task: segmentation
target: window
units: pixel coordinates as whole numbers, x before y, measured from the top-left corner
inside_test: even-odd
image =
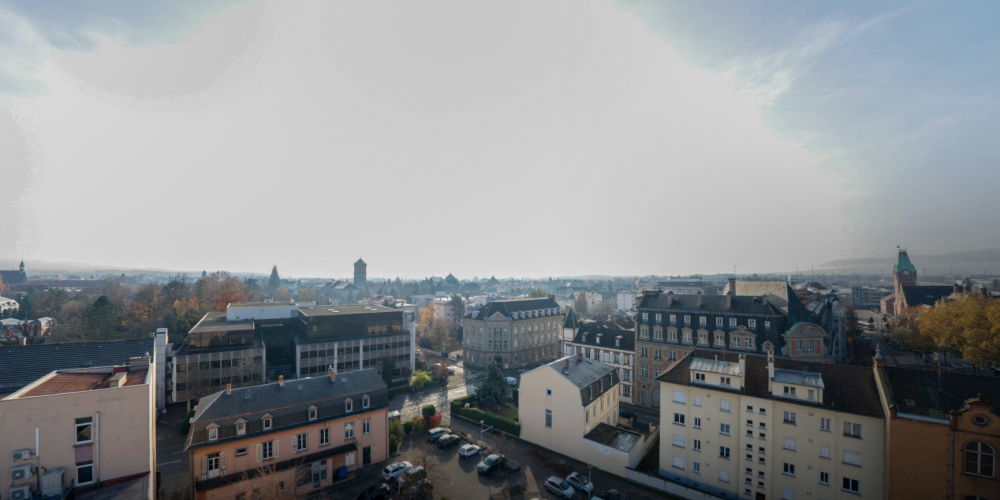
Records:
[[[700,463],[696,462],[693,462],[692,465],[692,471],[695,473],[699,473],[700,475]]]
[[[693,440],[693,450],[697,451],[701,451],[701,441],[699,440]]]
[[[729,472],[725,470],[720,470],[719,475],[719,480],[723,482],[729,482]]]
[[[654,359],[657,360],[662,360],[662,350],[658,349],[657,349],[655,350],[654,351]]]
[[[721,447],[720,445],[720,457],[722,458],[726,458],[726,459],[730,458],[730,448],[726,447]]]
[[[843,477],[842,488],[843,490],[854,493],[860,493],[859,482],[858,480],[845,477]]]
[[[694,418],[693,427],[696,428],[701,428],[701,419],[700,417],[696,417]]]
[[[242,456],[247,455],[248,451],[247,447],[243,447],[239,448],[235,448],[235,456]]]
[[[729,377],[720,377],[720,385],[731,385],[731,378]]]
[[[647,378],[648,378],[649,369],[648,366],[642,366],[641,369],[642,377]]]
[[[726,400],[720,400],[720,410],[723,411],[729,412],[730,410],[730,401]]]
[[[821,421],[820,430],[829,432],[831,428],[831,420],[827,418],[822,418],[820,419]]]
[[[677,434],[673,434],[673,446],[684,448],[685,446],[685,436]]]
[[[354,424],[352,423],[346,423],[345,426],[345,439],[350,439],[354,437]]]
[[[274,445],[274,441],[267,441],[261,444],[261,456],[262,460],[265,460],[273,458]]]
[[[767,453],[766,452],[764,447],[758,447],[758,453],[763,454]],[[763,475],[763,473],[760,474]]]
[[[671,325],[676,323],[676,315],[674,314],[669,315]]]
[[[830,457],[830,447],[827,445],[821,445],[820,448],[820,457],[823,458],[829,459]]]
[[[216,427],[210,427],[206,430],[208,430],[208,438],[210,441],[217,440],[218,438],[218,428]]]
[[[679,469],[683,470],[684,468],[684,459],[679,457],[674,456],[672,462],[672,466]]]
[[[794,490],[787,488],[782,488],[781,500],[794,500]]]
[[[729,435],[730,433],[730,424],[727,424],[724,423],[720,424],[720,433],[725,435]]]
[[[674,391],[674,398],[673,400],[675,403],[686,404],[686,393],[682,391]]]
[[[647,321],[648,319],[648,313],[643,312],[642,317],[643,321]]]
[[[820,484],[827,485],[829,484],[829,473],[820,471],[820,476],[820,481],[819,479]]]
[[[702,315],[699,319],[699,325],[703,327],[707,326],[707,317],[703,316]]]
[[[729,322],[729,326],[734,329],[737,325],[737,319],[735,318],[730,318]]]
[[[746,411],[752,413],[754,410],[753,406],[748,405],[746,408]]]
[[[302,451],[307,449],[307,433],[296,435],[294,444],[296,452]]]
[[[965,473],[987,477],[994,477],[995,452],[993,448],[987,444],[982,442],[971,442],[965,448]]]
[[[748,323],[747,325],[749,329],[756,329],[756,320],[754,319],[748,319]]]
[[[796,448],[796,441],[794,438],[790,438],[786,437],[783,441],[783,448],[787,450],[792,450],[793,452]]]
[[[762,466],[766,465],[766,462],[764,457],[758,457],[758,464]]]
[[[370,427],[371,419],[365,419],[363,422],[363,434],[365,435],[370,434]]]
[[[704,373],[695,373],[695,379],[696,381],[705,382],[705,380],[706,378]]]
[[[796,414],[793,412],[784,411],[784,418],[783,420],[785,424],[795,424],[796,422]]]
[[[329,445],[329,434],[330,428],[324,428],[319,430],[320,442],[320,446]]]
[[[93,461],[85,461],[76,463],[77,481],[78,486],[90,484],[94,481],[93,465]]]
[[[318,416],[318,409],[314,407],[309,409],[308,415],[308,419],[311,420],[316,420]]]
[[[92,442],[92,417],[75,418],[76,440],[76,444],[84,444]]]
[[[552,428],[552,412],[550,409],[546,409],[545,412],[545,427],[550,428]]]
[[[844,435],[847,436],[861,439],[861,424],[856,423],[844,422]]]
[[[552,390],[550,389],[546,389],[546,396],[551,397],[552,395]]]
[[[843,455],[843,463],[850,465],[861,466],[861,456],[860,452],[856,452],[847,450],[844,450]]]
[[[246,434],[246,421],[242,420],[237,421],[235,425],[236,434],[238,435],[242,435]]]
[[[784,386],[783,394],[787,397],[795,397],[796,395],[796,388],[794,387]]]
[[[345,401],[345,412],[349,412],[353,411],[353,401],[349,399]]]
[[[786,474],[795,476],[795,466],[794,464],[784,463],[783,466],[783,473]]]
[[[671,329],[668,333],[668,340],[671,342],[677,342],[677,338],[676,331],[672,330]]]
[[[663,339],[661,327],[656,327],[654,330],[654,340],[661,340]]]
[[[268,430],[272,428],[272,420],[270,417],[266,417],[262,419],[262,426],[264,430]]]
[[[685,315],[684,318],[684,324],[686,325],[690,325],[691,323],[691,318],[689,315]]]
[[[694,397],[694,406],[701,406],[701,396],[697,395],[695,396]]]
[[[648,347],[641,347],[640,353],[640,357],[644,358],[648,358]]]
[[[655,317],[656,322],[659,323],[661,322],[662,315],[659,313],[657,313]]]
[[[716,334],[715,339],[716,339],[715,344],[718,348],[724,346],[724,335],[722,334]]]
[[[674,424],[683,425],[685,424],[685,415],[683,414],[675,413],[674,416],[674,421],[673,419]]]

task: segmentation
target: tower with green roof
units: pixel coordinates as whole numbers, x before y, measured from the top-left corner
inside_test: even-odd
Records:
[[[897,303],[901,304],[902,290],[902,286],[910,286],[917,285],[917,270],[910,260],[906,249],[897,247],[898,251],[897,263],[894,265],[893,272],[894,290]]]

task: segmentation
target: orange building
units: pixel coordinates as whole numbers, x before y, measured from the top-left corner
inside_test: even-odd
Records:
[[[196,500],[262,497],[270,499],[282,491],[303,494],[332,484],[341,472],[347,473],[386,459],[389,455],[388,401],[386,384],[374,368],[336,375],[331,366],[327,376],[264,385],[223,391],[201,399],[196,409],[186,446],[190,459],[193,488]],[[267,474],[267,483],[258,478]],[[263,488],[277,491],[257,491]]]
[[[1000,454],[1000,378],[948,373],[897,367],[887,367],[877,357],[875,366],[877,383],[887,420],[887,492],[889,500],[918,498],[932,500],[978,500],[1000,498],[1000,481],[997,476],[997,459]]]

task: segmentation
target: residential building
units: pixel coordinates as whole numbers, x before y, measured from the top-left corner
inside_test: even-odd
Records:
[[[627,403],[632,403],[633,381],[633,374],[635,366],[635,332],[618,330],[611,328],[606,323],[594,321],[587,321],[577,328],[574,338],[564,344],[563,355],[572,356],[582,353],[585,359],[598,361],[616,368],[620,382],[618,389],[619,401]]]
[[[629,291],[618,291],[616,299],[616,306],[619,311],[627,311],[635,308],[636,298],[640,296],[639,292]]]
[[[74,491],[78,499],[88,491],[109,484],[139,479],[138,484],[144,488],[141,498],[155,498],[155,482],[151,476],[156,469],[156,449],[155,426],[156,370],[151,364],[152,358],[144,356],[129,359],[121,366],[95,366],[52,371],[0,400],[0,490],[4,499],[19,498],[19,494],[31,493],[20,498],[61,497],[66,491]]]
[[[637,306],[637,333],[636,342],[637,372],[634,402],[644,406],[659,407],[660,395],[656,378],[672,364],[696,348],[721,351],[756,352],[775,351],[789,356],[815,358],[828,356],[829,340],[821,327],[796,328],[793,333],[795,342],[802,341],[802,351],[786,349],[786,334],[797,323],[806,321],[808,314],[797,300],[779,301],[780,297],[767,295],[749,296],[735,294],[737,283],[732,279],[726,295],[683,294],[665,293],[658,290],[645,290]]]
[[[582,353],[553,361],[522,374],[519,395],[519,421],[521,425],[520,438],[561,454],[580,460],[611,473],[624,476],[626,467],[635,467],[655,438],[616,427],[618,416],[618,370],[610,365],[584,358]]]
[[[440,320],[446,321],[454,325],[456,324],[457,317],[456,319],[454,312],[454,306],[450,297],[446,295],[441,297],[437,297],[429,304],[432,308],[434,318]]]
[[[8,311],[15,312],[19,309],[19,305],[16,300],[5,297],[0,296],[0,314]]]
[[[388,403],[387,386],[375,369],[364,369],[338,375],[331,368],[324,376],[286,382],[281,377],[277,383],[237,389],[231,387],[201,399],[195,411],[185,448],[189,455],[195,500],[235,498],[243,478],[257,476],[261,470],[270,470],[275,476],[274,486],[304,494],[331,485],[342,467],[351,472],[389,458]],[[247,498],[268,498],[270,491],[253,491]]]
[[[901,367],[887,367],[878,356],[874,369],[883,408],[887,418],[887,448],[886,453],[889,500],[918,498],[931,499],[968,499],[995,498],[1000,490],[997,460],[1000,455],[1000,378],[946,372],[942,373]]]
[[[874,374],[871,368],[810,362],[751,353],[735,353],[695,349],[658,378],[665,396],[661,411],[660,476],[682,484],[726,499],[827,499],[886,498],[885,419]]]
[[[851,290],[850,305],[856,309],[879,310],[881,301],[885,297],[892,293],[889,289],[857,285],[852,285]]]
[[[488,303],[477,311],[464,316],[463,356],[466,362],[479,366],[485,366],[491,361],[495,361],[501,368],[523,367],[556,359],[559,355],[560,326],[564,321],[555,298],[551,295],[545,298],[506,300],[495,300]]]

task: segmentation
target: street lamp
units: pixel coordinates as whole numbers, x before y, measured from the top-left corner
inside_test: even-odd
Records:
[[[592,487],[592,472],[593,466],[590,464],[587,465],[588,469],[588,488],[587,495],[588,499],[592,498],[591,492],[593,488]]]

